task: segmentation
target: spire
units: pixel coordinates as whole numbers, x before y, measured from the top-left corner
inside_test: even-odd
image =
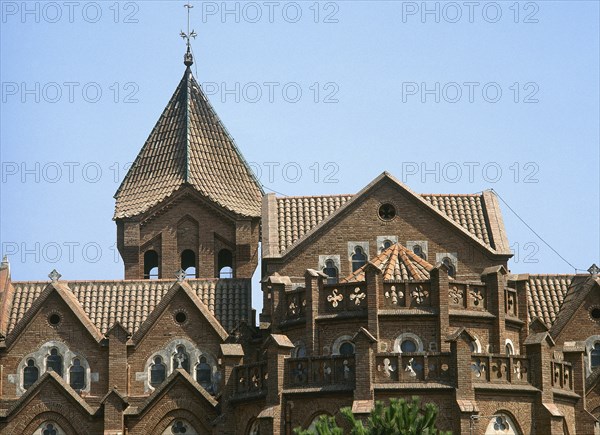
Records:
[[[143,213],[169,197],[184,186],[189,186],[214,203],[241,216],[260,217],[263,191],[260,184],[229,133],[216,113],[188,65],[174,93],[116,193],[115,219],[130,218]]]
[[[195,38],[197,36],[196,32],[192,29],[190,33],[190,9],[194,7],[189,2],[183,6],[187,9],[187,33],[182,31],[180,33],[181,37],[186,40],[186,45],[187,49],[184,58],[184,64],[189,68],[193,63],[193,56],[191,52],[191,45],[190,38]]]

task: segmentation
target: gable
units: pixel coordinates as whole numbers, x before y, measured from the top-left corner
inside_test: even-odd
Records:
[[[172,335],[187,335],[191,340],[199,343],[210,342],[221,343],[229,336],[215,317],[197,297],[187,283],[183,282],[174,285],[165,296],[132,337],[132,341],[138,346],[143,342],[145,337],[168,337]]]
[[[356,195],[334,195],[270,198],[272,194],[267,196],[263,202],[263,219],[266,229],[269,256],[276,252],[283,254],[290,251],[307,234],[334,215],[347,204],[351,202],[382,180],[387,179],[425,204],[491,251],[507,255],[511,255],[499,206],[495,196],[491,191],[480,194],[416,194],[385,172]],[[272,230],[273,225],[278,229],[276,235]]]
[[[561,309],[554,323],[550,329],[550,333],[555,340],[562,343],[565,336],[570,341],[584,341],[593,335],[600,335],[600,289],[599,278],[587,277],[575,277],[573,283],[564,299]]]
[[[131,429],[140,429],[138,433],[154,433],[154,429],[172,412],[188,412],[195,417],[205,430],[210,430],[210,423],[217,416],[216,409],[218,402],[199,385],[184,370],[178,369],[139,406],[133,409],[128,409],[126,413],[130,419],[134,417],[136,421],[132,422]]]
[[[60,281],[80,304],[85,314],[101,334],[106,334],[111,326],[116,322],[120,322],[132,334],[136,332],[174,284],[174,280],[158,280],[78,281]],[[251,313],[251,279],[186,279],[186,283],[226,330],[232,330],[239,321],[249,321]],[[7,335],[10,334],[36,303],[49,283],[45,282],[12,282],[15,292],[8,310]]]
[[[364,192],[356,196],[301,238],[280,258],[270,264],[282,264],[281,269],[276,269],[281,275],[300,276],[305,268],[317,266],[316,258],[320,255],[339,254],[342,265],[339,271],[340,276],[348,275],[351,271],[347,263],[348,242],[369,242],[368,258],[373,258],[378,254],[377,237],[383,235],[393,235],[398,237],[398,242],[404,245],[410,240],[426,240],[430,245],[427,261],[432,264],[436,263],[436,253],[458,253],[459,264],[466,260],[471,263],[458,272],[462,274],[477,276],[483,267],[475,267],[476,262],[491,266],[494,253],[491,249],[449,220],[424,201],[400,186],[392,179],[384,177]],[[383,203],[393,203],[397,213],[391,221],[385,221],[380,218],[378,210]],[[276,270],[267,270],[271,273]]]
[[[65,430],[72,425],[81,433],[93,433],[97,428],[90,426],[90,417],[96,413],[97,409],[90,406],[68,385],[55,372],[47,372],[33,385],[27,391],[23,396],[11,405],[6,414],[8,433],[32,433],[44,421],[50,417],[51,420],[57,417],[68,416],[68,420],[66,419],[57,421]],[[20,418],[24,414],[28,418]]]
[[[103,339],[103,335],[92,322],[74,296],[60,284],[56,283],[46,284],[45,289],[36,300],[32,302],[29,308],[25,312],[22,305],[13,305],[12,310],[22,314],[21,318],[13,323],[14,327],[10,331],[6,340],[6,345],[9,350],[17,343],[17,339],[30,331],[34,331],[35,336],[47,338],[55,337],[65,341],[74,346],[80,346],[86,343],[90,345],[99,343]],[[40,331],[45,331],[41,335]]]

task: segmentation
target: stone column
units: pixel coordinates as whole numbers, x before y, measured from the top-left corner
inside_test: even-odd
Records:
[[[534,405],[535,420],[535,428],[537,433],[552,434],[562,434],[562,426],[563,416],[553,402],[552,381],[553,374],[551,369],[552,353],[552,349],[554,346],[554,341],[547,332],[531,334],[525,341],[526,353],[530,360],[530,378],[532,385],[541,390]]]
[[[581,397],[575,406],[575,414],[576,432],[584,434],[594,434],[596,425],[593,416],[586,410],[586,393],[585,389],[586,377],[585,369],[586,349],[585,342],[565,342],[563,348],[564,360],[572,364],[572,375],[573,391]]]
[[[506,281],[505,283],[506,269],[502,266],[495,266],[484,269],[482,273],[482,281],[486,283],[487,293],[489,296],[489,301],[488,310],[496,316],[494,323],[493,330],[490,339],[490,343],[493,347],[493,353],[503,353],[505,333],[505,319],[506,315],[505,306],[505,291]]]
[[[524,343],[529,333],[530,323],[528,313],[527,290],[526,285],[529,279],[529,274],[521,274],[519,275],[512,275],[510,279],[514,288],[517,290],[517,310],[519,319],[524,322],[519,334],[520,355],[525,353],[525,347]]]
[[[461,328],[448,338],[450,344],[451,360],[451,366],[450,370],[454,380],[455,390],[455,407],[456,417],[454,426],[452,430],[456,433],[470,433],[471,427],[471,416],[479,412],[475,397],[472,376],[470,343],[475,339],[465,328]]]
[[[379,323],[378,319],[379,311],[379,296],[383,289],[382,271],[377,266],[370,262],[369,261],[365,268],[365,279],[367,299],[368,321],[368,330],[371,335],[377,339],[379,338]]]
[[[377,351],[377,339],[365,328],[361,327],[353,338],[355,349],[355,379],[354,400],[374,400],[374,394],[373,383],[374,377],[375,355]]]
[[[104,415],[104,435],[122,435],[124,432],[124,421],[123,412],[128,406],[128,401],[114,388],[106,394],[102,400],[102,403]]]
[[[223,371],[222,386],[222,404],[223,412],[227,414],[233,413],[233,407],[230,402],[235,393],[236,382],[237,380],[233,375],[235,366],[243,364],[244,351],[241,344],[220,344],[220,350],[221,366]],[[227,418],[222,421],[221,433],[228,435],[235,435],[235,418]]]
[[[130,334],[118,321],[107,331],[109,349],[108,368],[108,384],[109,388],[116,388],[121,394],[128,395],[128,383],[129,381],[127,377],[128,371],[127,344]]]
[[[315,320],[319,313],[320,294],[322,293],[323,283],[327,276],[321,272],[311,269],[307,269],[305,273],[306,304],[305,311],[306,327],[305,325],[306,348],[309,355],[314,356],[319,354],[319,346],[316,327]]]
[[[282,401],[282,391],[284,387],[285,379],[285,360],[290,356],[290,352],[294,347],[291,341],[286,335],[278,334],[271,334],[267,339],[264,345],[266,348],[267,366],[268,378],[266,382],[267,386],[267,393],[265,403],[265,407],[273,409],[272,414],[272,429],[269,433],[283,433],[284,420],[281,417]],[[262,432],[263,424],[269,424],[268,421],[261,421],[261,434]]]
[[[438,320],[437,343],[439,351],[444,352],[448,352],[450,349],[450,344],[446,339],[449,333],[449,295],[448,297],[449,287],[448,270],[446,265],[440,262],[430,273],[430,278],[433,307],[438,307],[439,312],[437,320]]]

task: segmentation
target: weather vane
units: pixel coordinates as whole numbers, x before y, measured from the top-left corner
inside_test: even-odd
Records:
[[[195,38],[197,35],[193,28],[190,32],[190,9],[194,7],[189,2],[183,6],[187,9],[187,33],[182,30],[180,33],[181,37],[186,40],[187,51],[184,57],[184,64],[189,67],[193,64],[193,57],[191,53],[191,45],[190,38]]]

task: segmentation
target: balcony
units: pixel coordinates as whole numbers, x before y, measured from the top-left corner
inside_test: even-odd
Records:
[[[353,390],[355,382],[355,360],[354,356],[320,356],[318,357],[292,358],[286,360],[285,387],[290,389],[299,388],[319,388],[326,389],[331,386],[335,389],[344,390]]]
[[[518,356],[494,355],[473,355],[471,359],[471,366],[472,382],[477,383],[508,384],[517,384],[526,385],[530,384],[530,363],[528,357]]]
[[[398,353],[388,354],[381,353],[375,355],[376,363],[375,381],[378,383],[404,383],[427,382],[434,382],[450,384],[453,379],[450,371],[451,357],[451,353]]]
[[[267,391],[267,361],[263,361],[257,363],[247,364],[234,367],[233,372],[233,377],[235,380],[235,387],[234,394],[237,399],[260,397],[265,396]]]

